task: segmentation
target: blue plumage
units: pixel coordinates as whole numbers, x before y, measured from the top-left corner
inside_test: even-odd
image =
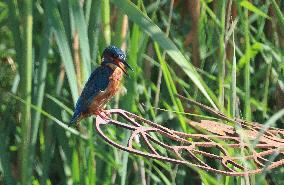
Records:
[[[120,49],[115,46],[111,46],[107,47],[104,51],[102,55],[105,56],[111,56],[118,59],[122,61],[125,61],[126,60],[126,56],[124,52]]]
[[[94,70],[90,76],[76,104],[75,108],[74,113],[71,119],[70,124],[76,123],[81,119],[88,116],[93,114],[103,116],[99,113],[103,112],[103,107],[118,90],[119,85],[124,72],[127,76],[128,74],[125,67],[133,70],[126,61],[126,56],[124,52],[120,49],[114,46],[109,46],[103,51],[102,58],[102,62],[101,66]]]
[[[81,114],[87,111],[95,96],[106,89],[109,83],[109,77],[112,75],[113,71],[110,67],[103,65],[94,70],[90,76],[76,104],[74,113],[71,119],[70,124],[73,124],[77,122],[79,117],[81,116]]]

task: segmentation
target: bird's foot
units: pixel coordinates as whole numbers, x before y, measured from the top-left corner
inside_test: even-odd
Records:
[[[97,111],[96,114],[96,115],[100,116],[103,120],[107,121],[111,119],[111,114],[106,110],[100,109],[102,110]]]

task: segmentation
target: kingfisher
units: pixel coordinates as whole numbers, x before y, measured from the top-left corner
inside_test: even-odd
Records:
[[[111,46],[106,47],[102,54],[102,61],[101,65],[92,72],[84,87],[82,92],[78,99],[76,104],[74,113],[70,121],[70,125],[77,123],[82,119],[92,115],[99,115],[102,119],[107,119],[109,115],[104,109],[105,104],[118,92],[124,73],[128,76],[127,68],[133,70],[130,65],[126,61],[126,54],[122,50],[115,46]]]

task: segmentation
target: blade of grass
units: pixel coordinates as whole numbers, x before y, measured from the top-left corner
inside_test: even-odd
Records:
[[[81,3],[80,2],[76,0],[72,0],[71,3],[73,13],[74,17],[74,21],[76,29],[77,33],[78,31],[80,51],[82,58],[83,63],[82,72],[82,79],[83,81],[87,81],[87,79],[91,72],[90,70],[91,70],[90,60],[91,60],[90,54],[90,50],[88,37],[86,20],[85,20],[82,8],[79,3]]]
[[[272,57],[270,56],[268,57],[264,56],[265,59],[268,64],[267,67],[267,69],[265,77],[265,83],[263,96],[262,100],[263,108],[263,116],[265,117],[267,116],[268,106],[269,90],[270,82],[270,78],[272,67]]]
[[[220,0],[222,1],[218,1],[217,8],[218,6],[217,12],[220,12],[218,16],[221,21],[221,30],[219,34],[219,52],[218,73],[219,91],[219,103],[221,107],[221,111],[224,112],[225,108],[224,106],[225,92],[224,84],[225,82],[225,63],[226,59],[225,48],[225,20],[226,16],[225,12],[226,8],[226,1],[224,0]]]
[[[21,93],[21,97],[28,103],[23,105],[22,113],[21,136],[22,134],[21,147],[21,155],[20,159],[21,169],[21,180],[22,184],[30,184],[32,179],[32,162],[30,154],[30,147],[31,121],[31,102],[32,80],[32,44],[33,16],[33,4],[32,0],[24,0],[23,3],[24,9],[23,16],[24,20],[23,25],[25,25],[23,32],[23,63],[21,63],[21,67],[24,70],[20,74],[21,88],[22,92]]]
[[[122,162],[122,167],[120,171],[121,180],[120,183],[121,185],[125,185],[126,183],[127,173],[128,169],[127,171],[128,168],[127,168],[129,157],[129,153],[124,151],[122,153],[121,162],[122,160],[121,164]],[[126,131],[125,135],[126,135],[124,140],[123,143],[126,144],[128,143],[128,139],[126,138],[129,138],[131,134],[131,132],[130,131]]]
[[[251,115],[250,96],[250,57],[249,52],[251,47],[250,42],[250,36],[248,12],[247,10],[244,10],[243,15],[244,20],[243,23],[244,32],[245,40],[245,51],[246,49],[245,56],[245,68],[244,72],[245,84],[244,86],[245,96],[244,102],[245,118],[250,121],[251,119]]]
[[[71,6],[70,5],[70,1],[68,0],[62,0],[60,1],[56,1],[58,2],[54,4],[58,6],[58,8],[60,15],[61,21],[63,25],[64,29],[64,33],[65,33],[68,40],[67,39],[67,43],[71,46],[72,41],[73,37],[72,33],[74,32],[74,23],[71,21],[73,20],[71,16],[72,16]],[[48,9],[46,9],[47,12],[52,12]],[[54,2],[56,2],[55,0]],[[51,19],[50,17],[49,19]]]
[[[186,59],[171,40],[168,38],[166,36],[157,25],[153,23],[151,19],[143,14],[134,4],[128,1],[124,0],[113,0],[112,3],[114,4],[130,17],[129,18],[139,26],[141,30],[148,34],[152,39],[158,43],[160,47],[164,49],[167,53],[181,68],[188,76],[199,89],[206,98],[215,109],[217,109],[218,101],[214,94],[205,83],[201,78],[192,65]]]
[[[157,84],[157,90],[155,96],[154,103],[154,107],[157,107],[159,102],[160,96],[160,92],[162,76],[163,72],[161,66],[159,68]],[[172,20],[173,6],[174,2],[175,1],[171,0],[170,5],[169,13],[166,31],[166,36],[168,37],[169,35],[171,22]],[[162,55],[163,60],[165,60],[166,54],[167,53],[163,52],[163,57]],[[155,112],[156,114],[156,111]]]
[[[94,130],[92,121],[89,121],[88,124],[88,133],[89,137],[88,142],[88,149],[89,151],[86,156],[87,158],[87,168],[88,176],[87,174],[88,180],[88,184],[91,185],[95,185],[96,183],[96,170],[95,159],[95,155],[93,131]]]
[[[93,1],[91,11],[90,24],[89,29],[90,45],[91,51],[91,55],[93,62],[96,62],[97,60],[97,56],[99,45],[99,38],[100,30],[99,25],[101,22],[101,1]]]
[[[110,4],[109,0],[105,0],[101,2],[102,10],[102,16],[103,32],[106,45],[110,45],[111,41],[111,35],[110,18]]]
[[[51,24],[54,31],[56,42],[57,43],[61,58],[64,65],[68,80],[71,91],[72,98],[74,103],[75,103],[78,97],[78,91],[77,86],[76,79],[75,69],[74,68],[73,61],[67,38],[60,15],[55,3],[55,0],[51,0],[49,1],[45,1],[47,13],[49,18],[50,24]]]
[[[220,180],[218,180],[214,177],[213,177],[209,174],[204,171],[200,170],[198,172],[202,177],[202,179],[206,179],[208,184],[215,185],[221,185],[223,184],[218,181]]]
[[[49,114],[49,113],[34,105],[30,104],[30,107],[34,109],[53,121],[59,126],[63,128],[64,128],[64,130],[68,131],[73,134],[77,136],[79,136],[83,139],[87,139],[87,137],[81,134],[76,130],[72,128],[71,128],[66,124],[65,124],[53,116]],[[27,102],[21,98],[11,93],[9,93],[12,97],[21,102],[24,104],[28,104],[28,102]]]
[[[73,110],[68,107],[61,102],[61,101],[54,97],[49,94],[46,94],[46,97],[51,100],[67,112],[71,115],[73,114]]]
[[[236,73],[236,63],[235,46],[235,42],[234,31],[232,35],[233,39],[233,62],[232,66],[231,81],[231,101],[230,105],[231,115],[232,117],[236,117],[237,100],[236,91],[236,85],[237,87],[236,82],[237,82]]]
[[[47,71],[47,66],[48,60],[47,62],[48,53],[50,46],[50,42],[49,42],[51,34],[50,26],[46,20],[45,24],[44,33],[44,39],[43,39],[40,47],[39,62],[40,64],[37,75],[37,76],[34,77],[37,79],[38,84],[35,85],[37,86],[32,88],[37,89],[37,93],[34,93],[33,101],[36,106],[41,109],[42,107],[44,94],[45,92],[46,79]],[[33,110],[32,113],[32,125],[31,146],[31,156],[32,160],[36,154],[35,155],[36,146],[38,139],[39,125],[41,117],[41,115],[39,111]],[[49,168],[50,158],[50,154],[49,152],[47,156],[46,152],[43,156],[45,160],[44,161],[43,170],[43,174],[40,179],[42,183],[40,184],[45,184],[47,180],[48,166]],[[51,145],[46,145],[45,150],[46,151],[50,152],[49,147],[53,146]],[[50,143],[51,140],[46,141]],[[46,138],[48,137],[47,135]]]
[[[153,166],[154,171],[156,171],[156,172],[160,177],[162,179],[163,183],[167,185],[171,185],[171,182],[170,181],[164,173],[163,175],[163,172],[158,168],[154,165]]]
[[[91,14],[92,0],[85,0],[84,6],[85,14],[84,15],[86,20],[87,28],[89,25],[90,16]]]
[[[34,98],[35,105],[40,108],[42,107],[43,100],[45,89],[45,83],[47,72],[47,62],[48,52],[50,45],[49,41],[50,39],[51,33],[50,26],[47,22],[45,25],[44,34],[44,38],[41,44],[40,49],[39,64],[40,62],[39,70],[37,78],[39,83],[37,87],[35,88],[38,89],[38,90],[35,97]],[[33,148],[36,143],[37,139],[38,130],[40,119],[40,112],[36,111],[33,111],[32,118],[33,125],[32,130],[32,138],[31,140],[32,146]]]
[[[279,22],[281,27],[282,27],[282,32],[284,29],[284,15],[282,13],[280,8],[277,4],[275,0],[271,0],[273,9],[275,11],[276,15],[277,18]]]
[[[270,17],[265,13],[261,10],[248,1],[246,0],[244,0],[240,2],[240,5],[253,12],[256,14],[268,19],[271,19],[271,17]]]
[[[280,110],[270,117],[264,124],[264,126],[258,134],[255,141],[254,141],[253,145],[256,146],[254,145],[258,144],[260,138],[269,128],[270,127],[274,125],[278,119],[280,119],[284,117],[284,109],[282,109]]]
[[[154,46],[155,50],[159,61],[160,61],[162,72],[163,70],[163,75],[169,92],[171,99],[175,107],[177,107],[177,110],[180,112],[184,112],[183,106],[180,100],[180,99],[175,98],[175,94],[178,94],[174,82],[172,78],[169,70],[166,63],[162,57],[160,51],[158,44],[155,41]],[[181,128],[184,130],[182,131],[187,131],[187,127],[188,128],[183,116],[179,114],[178,113],[178,117],[180,122]]]
[[[112,43],[119,47],[123,45],[121,44],[124,42],[125,38],[122,38],[123,21],[124,17],[125,13],[124,15],[121,11],[118,11],[117,14],[117,19],[115,25],[115,34],[114,34],[112,39]]]
[[[208,6],[206,1],[205,0],[201,0],[202,4],[205,8],[205,9],[212,19],[216,24],[217,25],[220,27],[221,27],[221,23],[219,19],[218,19],[216,15]]]
[[[49,175],[52,170],[50,167],[54,158],[54,153],[56,144],[54,134],[54,125],[52,121],[50,120],[46,121],[51,123],[47,123],[47,125],[40,125],[39,138],[40,142],[39,142],[42,154],[41,153],[42,165],[42,174],[40,177],[40,183],[41,185],[45,185],[48,184]],[[52,107],[49,107],[49,109],[52,109]]]

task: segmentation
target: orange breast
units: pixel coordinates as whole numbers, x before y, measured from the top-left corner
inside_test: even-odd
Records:
[[[91,114],[92,114],[99,110],[103,108],[106,103],[114,96],[119,89],[123,74],[123,72],[119,67],[115,68],[113,73],[109,78],[109,82],[108,86],[105,91],[100,92],[94,99],[90,107],[88,112]]]

